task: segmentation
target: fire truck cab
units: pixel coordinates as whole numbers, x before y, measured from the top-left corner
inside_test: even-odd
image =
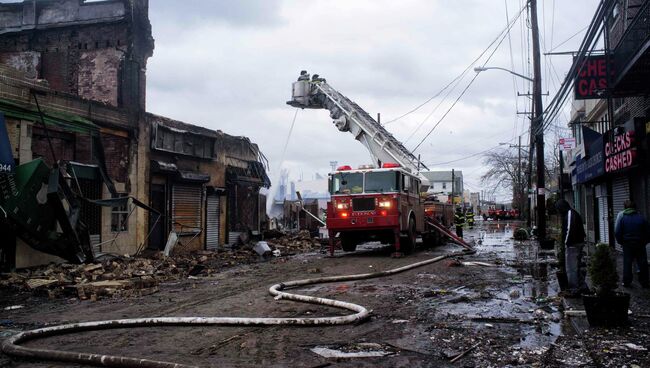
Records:
[[[420,179],[408,169],[394,163],[384,163],[380,169],[370,165],[364,165],[355,170],[348,166],[341,166],[329,176],[329,190],[331,197],[327,210],[327,227],[331,243],[338,233],[343,250],[349,252],[355,250],[358,244],[369,241],[377,241],[394,245],[396,252],[410,252],[415,246],[417,235],[423,232],[425,227],[423,203],[420,197]]]

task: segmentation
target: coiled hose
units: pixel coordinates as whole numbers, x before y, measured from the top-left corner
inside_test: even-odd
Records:
[[[21,344],[26,342],[53,336],[89,331],[144,327],[209,325],[210,326],[263,326],[284,325],[317,326],[350,324],[362,321],[369,317],[370,313],[364,306],[337,300],[296,294],[282,291],[286,289],[317,284],[359,280],[389,276],[443,260],[450,257],[473,254],[475,250],[465,244],[461,244],[467,249],[384,271],[352,275],[334,276],[290,281],[271,286],[268,292],[278,300],[283,299],[344,309],[355,312],[349,315],[332,317],[286,318],[200,317],[158,317],[95,321],[52,326],[21,332],[5,340],[2,345],[2,351],[7,355],[38,360],[54,361],[108,367],[169,368],[198,368],[193,366],[168,362],[128,357],[26,347]]]

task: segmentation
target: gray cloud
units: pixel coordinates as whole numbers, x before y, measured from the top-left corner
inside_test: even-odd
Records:
[[[434,94],[465,68],[506,25],[504,4],[492,1],[407,0],[403,1],[197,1],[177,2],[155,0],[150,3],[156,50],[148,65],[148,109],[153,112],[238,135],[246,135],[256,142],[270,159],[273,171],[277,167],[294,110],[284,104],[290,96],[291,83],[303,68],[323,76],[336,88],[361,105],[373,116],[381,111],[383,122],[404,113]],[[455,160],[494,146],[525,131],[527,122],[516,114],[512,78],[504,72],[488,71],[480,75],[465,96],[418,151],[426,162],[437,163]],[[330,159],[355,165],[369,162],[367,151],[349,135],[336,131],[325,111],[306,110],[299,113],[284,165],[296,176],[302,171],[307,179],[315,172],[327,172]],[[553,36],[554,44],[559,43],[587,24],[596,5],[587,0],[556,2]],[[404,141],[434,107],[438,99],[400,121],[386,127]],[[436,167],[440,169],[456,168],[465,171],[467,180],[477,186],[483,169],[479,157]],[[406,146],[411,147],[434,125],[475,72],[471,71],[459,87]],[[515,69],[521,73],[526,67],[526,55],[521,52],[521,28],[517,23],[511,32]],[[507,39],[494,55],[489,65],[511,67]],[[551,2],[541,2],[545,7],[547,48],[551,47]],[[568,69],[570,57],[555,57],[551,60],[561,76]],[[544,75],[544,90],[554,91],[549,75]],[[523,1],[508,1],[511,16]],[[563,50],[574,48],[581,41],[577,38],[563,46]],[[521,111],[529,102],[521,96],[517,102]],[[524,84],[518,81],[519,91],[526,92]]]

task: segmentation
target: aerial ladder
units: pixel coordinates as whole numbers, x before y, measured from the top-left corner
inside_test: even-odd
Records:
[[[329,85],[324,78],[320,78],[317,74],[310,76],[306,71],[302,71],[297,81],[292,84],[292,99],[286,104],[298,108],[323,109],[329,110],[333,123],[339,131],[350,133],[367,148],[375,165],[380,168],[383,163],[395,163],[419,176],[425,191],[428,186],[428,180],[423,176],[419,174],[420,170],[429,170],[422,162],[397,139],[358,105]]]
[[[398,255],[402,250],[409,252],[414,248],[417,235],[422,236],[424,244],[434,244],[447,237],[465,247],[471,247],[447,229],[451,211],[450,205],[423,200],[419,194],[428,190],[429,181],[420,171],[429,169],[415,155],[357,104],[329,85],[324,78],[302,71],[297,81],[292,83],[292,99],[286,103],[295,108],[324,109],[329,111],[334,124],[339,131],[350,133],[367,148],[373,161],[373,165],[363,165],[356,169],[346,166],[338,167],[330,176],[331,200],[328,204],[326,223],[330,237],[330,251],[334,253],[334,236],[338,234],[344,251],[353,251],[360,242],[371,240],[376,240],[393,244]],[[397,185],[379,190],[366,188],[376,173],[389,173],[384,175],[395,175]],[[350,188],[349,182],[362,174],[364,178],[356,188]]]

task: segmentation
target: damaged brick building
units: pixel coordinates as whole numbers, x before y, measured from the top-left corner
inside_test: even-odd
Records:
[[[131,196],[157,210],[161,216],[130,204],[117,207],[101,207],[86,203],[82,205],[80,217],[88,228],[94,251],[133,254],[144,248],[163,249],[171,231],[178,235],[178,250],[212,249],[222,246],[242,230],[259,231],[263,217],[259,188],[270,186],[265,160],[258,147],[248,139],[151,114],[146,112],[146,64],[154,49],[147,0],[111,0],[86,2],[82,0],[28,0],[20,3],[0,4],[0,111],[4,116],[15,160],[18,165],[41,157],[49,166],[60,160],[74,191],[91,200],[116,196]],[[29,266],[50,261],[57,258],[31,249],[18,239],[15,247],[3,247],[4,268]]]

